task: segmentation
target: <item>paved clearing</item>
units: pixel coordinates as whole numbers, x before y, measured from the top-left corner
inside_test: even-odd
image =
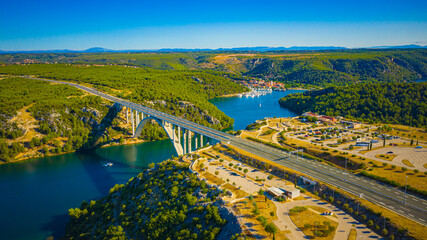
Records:
[[[402,160],[406,159],[412,163],[415,167],[417,169],[425,169],[423,165],[427,163],[427,149],[424,148],[420,149],[415,149],[415,146],[411,147],[388,147],[380,149],[373,150],[366,153],[365,154],[368,158],[372,158],[374,159],[376,155],[382,154],[386,155],[386,153],[391,151],[394,155],[398,155],[391,161],[387,161],[391,164],[408,167],[407,165],[403,164]]]
[[[326,202],[309,197],[306,196],[307,200],[303,200],[288,202],[284,203],[274,202],[277,208],[277,212],[278,220],[273,221],[276,225],[281,231],[289,230],[291,232],[285,235],[291,240],[309,239],[292,221],[289,216],[289,210],[296,206],[316,206],[321,207],[333,212],[338,218],[338,226],[335,235],[334,240],[343,240],[347,239],[350,232],[352,228],[355,228],[357,232],[357,239],[383,239],[374,232],[359,222],[343,211],[332,205]]]

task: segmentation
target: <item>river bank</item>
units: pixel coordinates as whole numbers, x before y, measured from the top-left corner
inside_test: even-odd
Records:
[[[66,224],[69,219],[67,210],[80,206],[81,202],[98,199],[108,194],[110,189],[117,184],[124,184],[146,168],[151,162],[158,163],[170,158],[176,153],[169,138],[165,140],[139,143],[129,142],[125,145],[117,144],[81,152],[75,152],[53,156],[22,160],[13,164],[0,164],[0,191],[3,195],[0,199],[0,210],[2,214],[0,221],[0,239],[21,240],[45,239],[50,236],[58,239],[63,235]],[[216,99],[212,102],[219,109],[234,119],[234,129],[242,129],[256,119],[272,116],[291,117],[295,114],[279,106],[278,99],[296,91],[277,92],[256,98],[244,98],[232,97]],[[102,166],[107,162],[112,162],[114,166],[108,167]],[[259,108],[259,100],[263,107]]]

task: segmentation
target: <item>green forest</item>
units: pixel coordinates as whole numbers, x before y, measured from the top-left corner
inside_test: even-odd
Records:
[[[118,134],[129,135],[126,129],[120,128],[118,118],[111,119],[109,126],[100,125],[109,112],[113,118],[112,103],[104,103],[102,99],[98,97],[87,95],[79,90],[68,86],[23,78],[7,77],[0,81],[0,159],[9,162],[18,154],[32,148],[42,148],[37,155],[57,154],[90,147],[94,144],[99,144],[111,142],[112,138]],[[195,71],[175,71],[157,70],[146,68],[129,68],[121,66],[109,66],[105,67],[55,64],[38,64],[36,65],[14,65],[0,67],[0,72],[4,74],[19,75],[36,75],[41,77],[71,81],[90,86],[120,97],[205,125],[218,129],[227,128],[233,124],[233,120],[216,108],[208,99],[226,94],[245,91],[247,89],[219,75]],[[10,120],[17,114],[17,110],[32,105],[27,111],[37,120],[39,126],[35,129],[39,134],[35,138],[23,141],[16,139],[24,135],[26,131]],[[160,126],[150,123],[143,129],[141,137],[145,140],[150,141],[166,138],[166,134]],[[54,138],[68,138],[59,141]],[[99,129],[106,130],[99,133]]]
[[[83,92],[70,86],[58,84],[53,84],[46,82],[21,78],[5,78],[0,81],[0,157],[1,160],[9,161],[20,152],[24,152],[26,148],[31,148],[44,146],[40,154],[69,152],[81,148],[89,139],[90,132],[93,130],[94,122],[100,122],[107,112],[109,108],[100,97],[87,95],[83,96]],[[10,119],[15,116],[18,110],[27,106],[31,106],[27,110],[34,118],[38,120],[38,125],[36,129],[39,135],[26,142],[16,141],[9,145],[8,142],[22,136],[26,130],[18,127],[16,123],[11,123]],[[59,137],[65,137],[69,140],[64,144],[57,140],[51,140]]]
[[[228,117],[207,100],[218,96],[246,91],[246,88],[220,76],[200,71],[179,71],[157,70],[149,68],[132,68],[116,66],[106,66],[102,67],[94,66],[69,65],[55,64],[34,64],[32,65],[13,65],[0,67],[0,73],[18,75],[22,74],[27,75],[36,75],[40,77],[53,79],[70,81],[82,84],[86,84],[118,97],[130,100],[137,103],[141,103],[148,106],[177,116],[182,117],[194,122],[218,129],[222,129],[233,125],[233,120]],[[208,117],[213,115],[214,119]]]
[[[420,83],[390,83],[360,84],[343,87],[336,86],[314,91],[308,91],[303,93],[291,94],[279,100],[280,105],[300,114],[307,111],[310,111],[331,116],[342,116],[348,118],[372,123],[376,122],[400,124],[418,127],[427,127],[427,82]]]
[[[289,87],[301,86],[316,87],[324,87],[338,85],[345,85],[368,82],[405,82],[427,78],[427,49],[358,49],[354,50],[293,51],[256,52],[252,51],[209,51],[176,53],[172,52],[94,53],[36,53],[0,54],[0,63],[8,64],[25,63],[29,61],[41,63],[85,64],[118,65],[145,67],[161,70],[213,70],[223,76],[225,71],[228,76],[235,78],[261,78],[283,82]],[[224,60],[218,61],[218,56],[230,56]]]
[[[224,194],[221,190],[209,187],[204,181],[200,181],[195,174],[189,172],[188,165],[181,165],[173,161],[166,161],[159,164],[154,168],[146,170],[130,180],[127,184],[114,186],[110,191],[109,195],[101,199],[89,203],[83,202],[80,207],[69,210],[70,221],[67,226],[65,239],[178,239],[186,240],[209,239],[216,239],[227,223],[219,210],[223,205],[216,199]],[[237,233],[241,230],[235,227],[232,229]]]

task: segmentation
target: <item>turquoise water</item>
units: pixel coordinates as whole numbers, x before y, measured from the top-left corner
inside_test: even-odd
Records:
[[[161,141],[132,145],[117,146],[89,151],[29,160],[6,165],[0,165],[0,239],[15,240],[44,239],[52,235],[56,238],[63,234],[68,217],[68,209],[78,207],[83,200],[88,201],[99,198],[108,194],[109,189],[115,185],[127,182],[130,178],[135,176],[151,162],[157,163],[165,160],[176,154],[169,139]],[[247,125],[260,118],[278,116],[284,117],[296,115],[278,105],[278,99],[286,95],[297,91],[288,91],[286,92],[277,92],[257,98],[240,98],[236,97],[211,100],[215,105],[235,120],[235,129],[243,129]],[[113,167],[103,167],[104,162],[114,162]]]
[[[0,165],[0,210],[1,214],[0,221],[0,239],[20,239],[44,239],[53,234],[55,238],[63,234],[66,223],[68,219],[67,212],[69,208],[78,207],[83,200],[89,201],[107,195],[110,188],[116,184],[124,183],[136,175],[151,162],[160,162],[176,154],[169,140],[141,144],[120,146],[99,149],[95,151],[74,153],[58,156],[35,159],[7,165]],[[103,167],[104,162],[114,162],[113,167]]]
[[[287,109],[280,106],[278,102],[279,99],[287,95],[292,93],[303,92],[303,90],[288,90],[283,92],[274,91],[270,94],[258,97],[250,98],[242,97],[218,98],[210,100],[210,102],[217,106],[219,109],[235,120],[234,129],[237,130],[245,129],[246,126],[252,123],[256,120],[261,119],[265,117],[292,117],[297,115]]]

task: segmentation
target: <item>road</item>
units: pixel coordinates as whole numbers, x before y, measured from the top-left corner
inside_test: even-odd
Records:
[[[69,82],[58,81],[24,76],[20,77],[66,84],[109,100],[145,113],[151,116],[171,123],[180,127],[241,149],[253,154],[278,163],[286,167],[290,168],[307,175],[313,178],[337,187],[348,192],[359,196],[363,193],[363,198],[371,202],[386,208],[400,215],[408,218],[427,226],[427,201],[416,196],[408,194],[405,195],[402,191],[356,175],[346,173],[344,170],[297,156],[275,148],[235,137],[229,134],[197,124],[181,118],[177,117],[125,100],[103,93],[91,88]]]

